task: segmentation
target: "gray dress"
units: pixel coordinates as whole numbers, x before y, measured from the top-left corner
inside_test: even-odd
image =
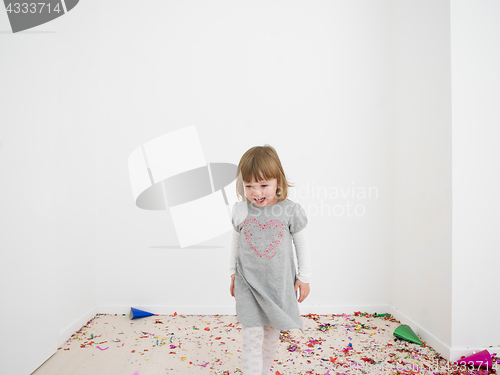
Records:
[[[296,279],[292,235],[303,229],[307,224],[308,220],[301,205],[286,199],[271,206],[258,207],[250,201],[237,202],[232,209],[232,222],[235,230],[240,232],[240,242],[237,255],[234,288],[237,318],[242,325],[250,327],[270,325],[279,330],[299,329],[304,333],[303,324],[298,305],[298,298],[294,288]]]

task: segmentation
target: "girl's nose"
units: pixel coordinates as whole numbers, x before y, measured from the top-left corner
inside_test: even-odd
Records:
[[[252,186],[252,190],[254,194],[259,195],[260,195],[260,189],[253,187]]]

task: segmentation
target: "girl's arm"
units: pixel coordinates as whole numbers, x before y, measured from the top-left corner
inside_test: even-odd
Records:
[[[229,272],[230,270],[230,275],[231,275],[235,274],[236,264],[237,254],[239,247],[240,237],[240,233],[238,232],[233,228],[233,238],[231,246],[230,265]]]
[[[309,283],[310,279],[312,275],[312,269],[310,255],[310,250],[309,243],[307,235],[307,228],[305,228],[296,233],[292,235],[293,242],[295,246],[297,255],[298,267],[298,273],[297,277],[301,282],[305,283]]]

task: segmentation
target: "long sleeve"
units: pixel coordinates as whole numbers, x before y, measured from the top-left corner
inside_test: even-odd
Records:
[[[229,272],[230,270],[230,275],[231,275],[235,274],[236,266],[236,261],[239,248],[240,237],[241,235],[240,233],[233,229],[233,238],[231,246],[230,265]]]
[[[308,284],[312,275],[312,269],[310,255],[310,250],[308,238],[306,232],[307,228],[305,228],[294,234],[293,233],[292,238],[296,249],[298,266],[298,273],[297,278],[301,281]]]

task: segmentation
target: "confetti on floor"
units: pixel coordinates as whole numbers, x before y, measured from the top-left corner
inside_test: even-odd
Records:
[[[98,314],[72,336],[54,355],[31,375],[59,374],[128,375],[211,374],[218,375],[241,374],[241,326],[234,315],[159,315],[131,320],[128,315]],[[401,323],[390,316],[375,316],[371,314],[357,312],[353,314],[327,315],[303,314],[305,334],[299,330],[281,331],[280,337],[281,343],[270,375],[317,375],[378,374],[396,375],[411,374],[457,375],[466,374],[495,374],[500,361],[497,356],[493,357],[493,369],[484,370],[470,369],[449,362],[422,340],[423,346],[397,339],[392,334]],[[490,354],[500,353],[500,347],[489,348]]]

